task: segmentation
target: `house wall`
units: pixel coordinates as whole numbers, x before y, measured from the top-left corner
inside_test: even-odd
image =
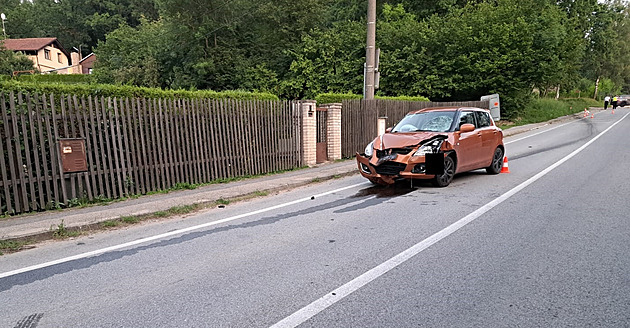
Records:
[[[69,66],[69,58],[59,49],[55,47],[52,44],[41,49],[37,52],[37,56],[29,56],[30,59],[34,61],[35,65],[41,72],[45,72],[51,70]],[[49,59],[46,58],[46,51],[49,51]]]

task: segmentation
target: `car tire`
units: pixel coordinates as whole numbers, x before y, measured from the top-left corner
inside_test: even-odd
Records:
[[[489,174],[495,175],[500,173],[503,167],[503,160],[504,156],[503,151],[499,146],[495,150],[492,161],[490,166],[486,168],[486,172]]]
[[[451,182],[454,176],[456,169],[456,165],[454,159],[450,156],[446,156],[444,160],[444,173],[440,175],[437,175],[433,178],[432,183],[435,187],[444,187],[448,186]]]

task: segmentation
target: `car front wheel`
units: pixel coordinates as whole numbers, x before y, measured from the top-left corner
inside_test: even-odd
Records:
[[[445,187],[449,185],[453,178],[455,173],[455,163],[454,159],[450,156],[446,156],[444,160],[444,172],[440,175],[436,175],[432,181],[433,185],[437,187]]]
[[[500,173],[503,167],[503,158],[504,156],[503,151],[501,148],[497,147],[495,150],[493,158],[490,166],[486,168],[487,173],[495,175]]]

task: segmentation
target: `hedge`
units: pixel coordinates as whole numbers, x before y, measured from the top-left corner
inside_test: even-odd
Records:
[[[156,88],[111,85],[105,84],[74,84],[44,83],[13,81],[0,81],[0,90],[5,91],[18,91],[43,94],[62,94],[82,96],[97,96],[125,98],[156,98],[171,99],[175,98],[198,99],[209,99],[266,100],[279,100],[278,96],[268,93],[260,93],[241,91],[229,91],[217,92],[209,90],[200,90],[196,91],[184,90],[164,90]]]
[[[92,75],[78,74],[36,74],[32,75],[21,75],[17,77],[17,80],[23,82],[28,82],[51,83],[67,83],[71,84],[78,83],[89,84],[93,81]]]
[[[364,97],[361,95],[346,93],[345,94],[339,93],[324,93],[314,97],[318,104],[336,103],[340,103],[344,100],[350,100],[361,99]],[[408,101],[430,101],[428,98],[420,96],[403,96],[393,97],[379,96],[375,96],[375,99],[391,100]]]

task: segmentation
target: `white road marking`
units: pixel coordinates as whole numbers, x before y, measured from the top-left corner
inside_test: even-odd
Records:
[[[312,197],[318,198],[324,196],[363,185],[367,183],[359,183],[308,197],[281,204],[250,212],[215,221],[173,231],[125,243],[104,248],[84,253],[23,268],[11,271],[0,273],[0,279],[11,276],[39,269],[71,261],[85,258],[145,243],[160,239],[193,231],[228,222],[273,210],[300,203],[312,200]]]
[[[329,293],[316,300],[270,327],[279,328],[296,327],[352,293],[400,265],[434,244],[447,237],[454,232],[460,229],[530,185],[579,153],[606,133],[630,114],[630,112],[585,144],[549,167],[490,202],[440,231],[402,252]]]

